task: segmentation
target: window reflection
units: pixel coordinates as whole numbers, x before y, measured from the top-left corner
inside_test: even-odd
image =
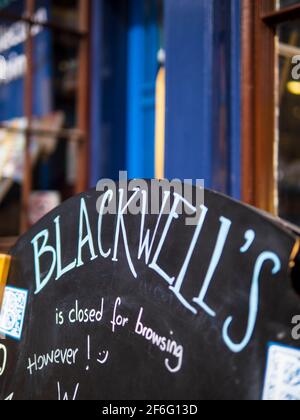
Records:
[[[279,101],[279,169],[278,179],[279,195],[279,212],[280,216],[294,223],[300,225],[300,143],[299,139],[300,129],[300,65],[298,70],[298,54],[300,57],[300,26],[299,22],[290,22],[280,26],[279,31],[279,50],[280,54],[279,63],[280,68]]]
[[[300,3],[299,0],[277,0],[277,8],[280,9],[292,6]]]
[[[49,211],[74,194],[78,171],[78,155],[80,134],[76,128],[78,119],[78,82],[80,38],[75,35],[73,29],[78,28],[79,12],[78,8],[79,0],[36,0],[34,13],[29,17],[35,22],[30,28],[32,39],[32,66],[28,65],[29,61],[25,43],[29,32],[28,23],[21,18],[24,13],[24,0],[0,0],[0,237],[19,236],[21,216],[25,213],[29,220],[29,225],[33,224]],[[25,152],[28,128],[31,134],[29,152],[31,163],[32,178],[30,184],[32,190],[28,197],[24,197],[25,183]],[[25,112],[25,104],[30,103],[28,92],[25,88],[25,77],[31,75],[32,81],[32,117],[30,123]]]

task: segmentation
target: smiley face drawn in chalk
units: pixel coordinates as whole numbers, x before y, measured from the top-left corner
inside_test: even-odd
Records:
[[[101,351],[103,352],[99,352],[99,358],[97,360],[98,363],[102,365],[104,365],[107,361],[109,357],[109,351]]]

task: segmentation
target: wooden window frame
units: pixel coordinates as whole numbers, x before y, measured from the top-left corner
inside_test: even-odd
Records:
[[[77,28],[68,28],[50,21],[44,23],[36,22],[34,19],[36,0],[25,0],[25,10],[22,16],[12,15],[4,11],[0,11],[0,20],[3,19],[13,22],[20,21],[27,24],[27,38],[25,42],[25,53],[27,61],[27,71],[25,76],[24,89],[24,115],[28,122],[28,127],[25,133],[26,138],[24,156],[24,173],[22,186],[21,207],[20,234],[26,232],[29,227],[28,213],[29,211],[29,201],[32,190],[32,174],[33,170],[31,161],[30,150],[30,144],[32,135],[38,132],[32,127],[33,109],[33,38],[31,35],[31,30],[32,26],[37,24],[47,29],[54,31],[58,31],[78,38],[79,47],[78,52],[79,67],[78,78],[77,98],[76,102],[77,122],[75,128],[62,130],[55,134],[67,141],[75,141],[77,145],[77,164],[78,168],[77,177],[75,188],[75,193],[79,193],[87,189],[88,183],[89,129],[89,101],[90,37],[90,20],[91,0],[78,0],[78,9],[79,20]],[[15,243],[16,238],[0,238],[0,252],[5,252]],[[49,135],[49,131],[42,130],[38,130],[39,135]]]
[[[278,60],[276,40],[277,25],[290,20],[300,19],[300,3],[290,7],[276,10],[274,0],[243,0],[242,15],[242,172],[242,197],[245,202],[277,215],[278,211],[278,205],[277,169],[276,164],[278,123],[277,118],[277,84]]]

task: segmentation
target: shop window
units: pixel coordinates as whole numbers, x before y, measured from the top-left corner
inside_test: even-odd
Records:
[[[77,192],[84,190],[87,185],[88,111],[88,56],[89,0],[5,0],[0,3],[0,252],[46,213]]]
[[[299,98],[300,88],[297,75],[297,67],[300,50],[300,33],[299,26],[300,12],[300,2],[284,0],[279,1],[269,0],[261,0],[256,2],[244,0],[243,5],[243,121],[243,192],[244,200],[256,206],[280,216],[296,224],[300,224],[299,212],[300,208],[300,145],[298,136],[300,125],[300,102]]]
[[[279,210],[279,215],[284,218],[296,224],[300,225],[300,141],[299,137],[300,129],[300,73],[299,69],[300,57],[300,21],[283,23],[278,29],[279,45],[279,149],[278,188]]]
[[[80,14],[80,0],[46,0],[51,3],[51,7],[49,9],[49,19],[53,25],[63,27],[70,30],[70,31],[79,29],[80,22],[79,18]],[[35,8],[36,12],[39,8],[38,2],[42,0],[36,0]]]
[[[279,10],[280,9],[295,5],[300,2],[297,0],[277,0],[277,2],[276,6]]]

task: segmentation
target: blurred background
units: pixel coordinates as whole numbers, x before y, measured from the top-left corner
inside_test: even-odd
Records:
[[[277,0],[0,0],[0,251],[6,251],[19,236],[48,212],[73,195],[94,186],[100,178],[118,179],[119,171],[127,169],[129,177],[157,178],[204,179],[206,186],[273,213],[300,226],[300,145],[298,137],[300,125],[300,71],[296,67],[300,60],[300,1]]]

